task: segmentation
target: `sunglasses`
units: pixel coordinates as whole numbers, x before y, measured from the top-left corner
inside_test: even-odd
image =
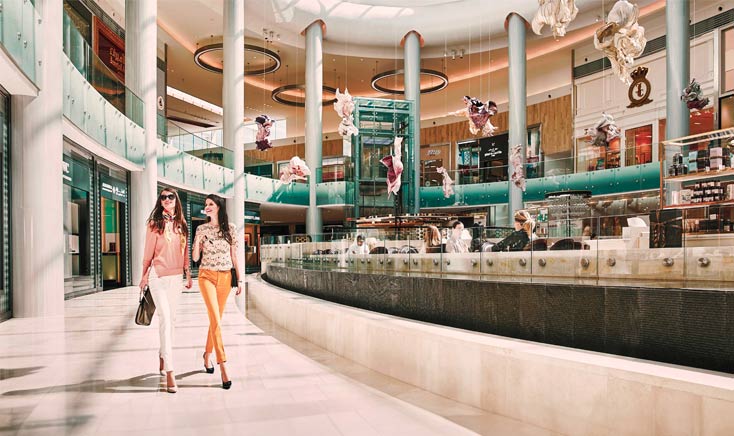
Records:
[[[167,199],[170,200],[175,200],[175,198],[176,198],[174,194],[161,194],[160,196],[160,200],[162,201]]]

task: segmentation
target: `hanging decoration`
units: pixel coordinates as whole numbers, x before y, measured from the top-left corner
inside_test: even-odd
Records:
[[[594,137],[591,145],[608,148],[611,141],[619,137],[620,131],[615,122],[613,116],[604,112],[600,120],[594,128],[587,128],[585,131],[585,135]]]
[[[512,147],[509,159],[513,172],[510,179],[512,183],[519,188],[525,193],[526,187],[526,180],[524,174],[523,162],[522,155],[522,145],[516,145]]]
[[[703,109],[710,102],[709,98],[704,96],[700,84],[693,78],[690,83],[683,91],[680,99],[686,101],[686,104],[689,110],[694,110],[698,111]]]
[[[340,93],[339,88],[336,89],[336,101],[334,104],[334,109],[342,120],[338,127],[338,134],[347,140],[352,135],[357,135],[359,132],[358,128],[354,125],[353,113],[355,106],[353,98],[346,88],[344,93]]]
[[[282,169],[280,173],[280,182],[283,184],[291,184],[295,180],[306,180],[306,177],[311,175],[311,171],[303,160],[297,156],[293,156],[290,160],[287,166]]]
[[[547,25],[551,28],[554,38],[557,39],[565,35],[567,27],[575,18],[578,12],[578,9],[575,4],[575,0],[538,0],[540,6],[531,23],[533,32],[540,36],[542,28]]]
[[[272,148],[272,144],[268,138],[269,137],[271,128],[274,123],[274,120],[271,120],[268,116],[263,114],[255,118],[255,122],[257,123],[256,146],[258,150],[263,151]]]
[[[443,167],[438,167],[436,170],[438,174],[442,175],[443,179],[442,184],[443,193],[445,198],[449,198],[450,196],[454,194],[454,190],[452,186],[454,182],[450,177],[447,170]]]
[[[626,0],[618,0],[610,11],[605,24],[594,33],[594,42],[595,48],[603,52],[610,61],[612,70],[618,78],[628,85],[632,82],[629,72],[634,67],[634,60],[640,56],[644,50],[647,42],[644,28],[638,24],[639,8]]]
[[[401,186],[401,175],[403,171],[402,154],[402,145],[403,137],[396,137],[394,141],[394,149],[393,154],[384,157],[379,161],[388,168],[387,178],[388,200],[393,194],[397,195]]]
[[[448,114],[455,116],[464,116],[469,119],[469,129],[472,135],[477,135],[480,131],[483,136],[491,136],[498,129],[491,124],[490,117],[494,116],[497,112],[497,106],[492,100],[485,103],[478,99],[466,95],[463,100],[467,108]]]

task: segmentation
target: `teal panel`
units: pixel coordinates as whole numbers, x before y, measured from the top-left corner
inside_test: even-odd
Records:
[[[563,190],[566,185],[566,180],[564,175],[557,175],[559,176],[554,176],[543,178],[544,189],[546,193],[551,192],[559,191]]]
[[[587,173],[580,173],[565,175],[566,181],[566,189],[571,190],[588,190],[590,183],[590,173],[586,172]]]
[[[640,165],[640,189],[643,190],[655,189],[659,189],[660,185],[660,165],[658,162],[648,163],[649,164]]]
[[[526,180],[526,191],[524,194],[524,201],[534,201],[543,200],[545,197],[544,181],[545,182],[544,178],[538,178]]]
[[[502,204],[508,202],[509,188],[509,182],[496,182],[492,183],[488,183],[486,192],[487,198],[486,203],[474,203],[474,205],[483,204]]]
[[[615,192],[628,192],[640,190],[640,166],[630,166],[616,169],[614,188]]]
[[[420,187],[420,208],[427,208],[453,206],[461,197],[459,192],[463,192],[460,188],[464,185],[454,185],[455,194],[448,197],[450,198],[445,198],[442,187]]]
[[[610,169],[608,170],[603,170],[590,172],[590,187],[593,195],[601,195],[615,193],[615,183],[616,169]]]

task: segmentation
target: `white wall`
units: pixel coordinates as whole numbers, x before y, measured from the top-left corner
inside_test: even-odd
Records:
[[[666,61],[665,50],[637,60],[635,66],[643,66],[648,68],[647,78],[651,84],[651,103],[635,108],[626,108],[629,103],[627,86],[609,70],[575,80],[575,100],[574,137],[581,137],[585,128],[593,127],[599,120],[601,113],[605,111],[613,116],[619,128],[623,131],[620,147],[624,150],[624,130],[649,124],[653,124],[653,144],[659,143],[658,120],[666,118]],[[709,32],[691,42],[690,67],[690,77],[695,78],[701,84],[704,94],[715,101],[717,94],[717,79],[715,73],[718,64],[715,40],[715,32]],[[657,159],[657,147],[653,145],[653,160]]]

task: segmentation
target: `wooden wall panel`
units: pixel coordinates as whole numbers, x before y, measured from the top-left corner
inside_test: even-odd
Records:
[[[528,127],[541,124],[541,142],[544,154],[553,154],[566,151],[570,152],[573,148],[573,134],[571,100],[572,96],[568,95],[529,106],[526,113]],[[421,128],[421,141],[422,145],[452,142],[452,152],[456,153],[456,142],[475,138],[469,133],[468,120],[440,126]],[[497,133],[505,133],[508,129],[508,112],[502,112],[491,118],[492,123],[498,128]]]

